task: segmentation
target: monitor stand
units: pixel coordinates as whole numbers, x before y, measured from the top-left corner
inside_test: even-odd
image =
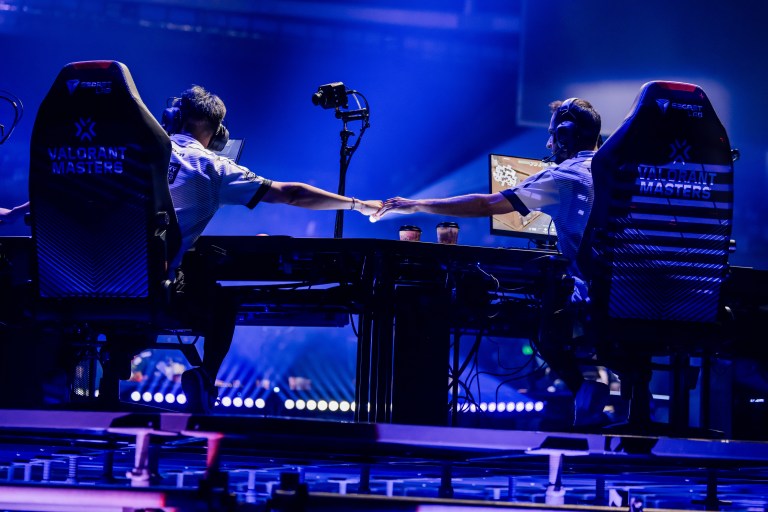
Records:
[[[533,240],[534,244],[537,249],[557,252],[556,242],[552,240]]]

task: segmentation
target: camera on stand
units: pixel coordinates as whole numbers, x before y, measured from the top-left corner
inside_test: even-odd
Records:
[[[335,82],[328,84],[319,86],[318,90],[312,96],[312,103],[317,106],[318,105],[325,109],[340,108],[348,108],[348,98],[346,88],[342,82]]]

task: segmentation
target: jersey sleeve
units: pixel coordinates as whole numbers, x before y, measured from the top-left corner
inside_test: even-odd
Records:
[[[233,161],[227,158],[219,157],[216,163],[222,178],[219,198],[222,205],[244,205],[250,208],[254,208],[260,201],[271,185],[272,181],[256,174],[245,167],[237,164]]]
[[[553,175],[548,169],[529,177],[518,186],[501,191],[502,195],[511,203],[514,209],[524,216],[528,214],[532,211],[540,211],[555,216],[559,207],[560,200],[559,195],[559,190],[557,186]]]

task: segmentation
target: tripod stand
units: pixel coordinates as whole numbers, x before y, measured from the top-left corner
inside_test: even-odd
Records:
[[[340,161],[340,170],[338,190],[338,195],[345,195],[346,174],[351,159],[361,140],[363,133],[369,126],[369,111],[366,100],[366,107],[360,109],[348,111],[342,111],[337,107],[335,116],[343,121],[343,127],[340,133],[341,138]],[[347,122],[359,120],[363,122],[360,133],[352,147],[348,145],[349,139],[354,133],[347,128]],[[344,210],[337,210],[334,231],[334,238],[342,238]],[[354,93],[354,90],[347,93]]]

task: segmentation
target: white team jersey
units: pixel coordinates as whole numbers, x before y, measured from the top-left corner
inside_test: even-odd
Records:
[[[193,137],[182,134],[175,134],[171,136],[172,146],[172,154],[168,172],[169,187],[178,220],[182,238],[181,249],[176,259],[172,264],[171,269],[178,267],[185,252],[190,249],[221,205],[243,205],[251,208],[255,207],[271,185],[271,181],[255,174],[246,168],[205,148]]]

